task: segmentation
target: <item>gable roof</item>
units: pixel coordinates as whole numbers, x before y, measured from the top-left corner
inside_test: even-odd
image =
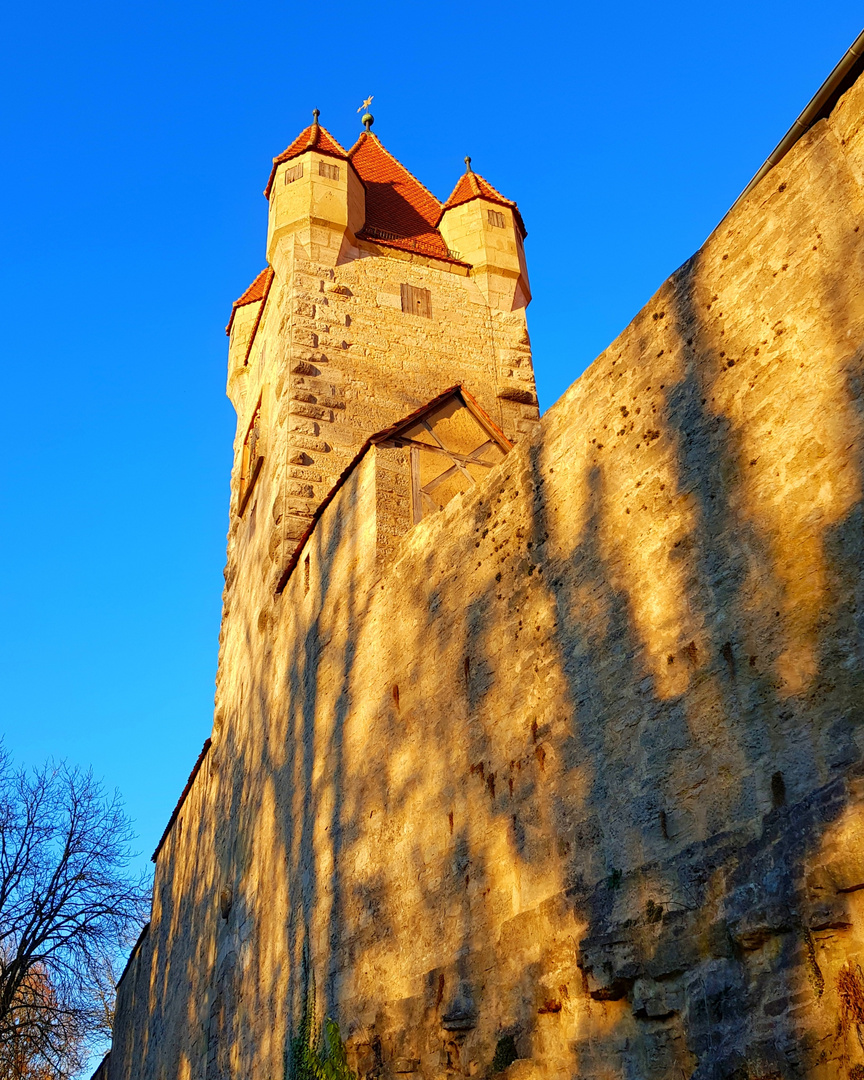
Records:
[[[365,189],[366,218],[364,227],[358,235],[392,247],[430,255],[450,261],[455,261],[437,227],[442,209],[440,201],[390,153],[382,145],[376,135],[364,131],[347,155]]]
[[[310,150],[314,150],[321,154],[342,159],[347,157],[346,151],[325,128],[315,122],[303,130],[291,144],[281,154],[274,158],[270,175],[264,193],[265,197],[269,199],[276,171],[281,164]]]
[[[268,266],[259,273],[251,284],[241,296],[233,303],[230,317],[226,329],[226,334],[230,334],[236,312],[239,307],[265,299],[273,279],[274,271]]]
[[[504,450],[509,451],[514,446],[504,433],[471,394],[460,385],[456,384],[435,397],[393,425],[372,436],[370,442],[376,445],[397,438],[407,429],[411,427],[450,398],[460,398],[467,409],[487,432]]]
[[[275,593],[281,594],[298,563],[304,547],[314,531],[317,523],[330,503],[372,446],[397,437],[400,433],[436,408],[449,398],[458,396],[476,419],[505,451],[509,451],[513,445],[473,396],[459,384],[454,384],[394,424],[367,438],[354,457],[344,470],[316,509],[305,532],[298,541],[290,558],[277,583]]]
[[[523,239],[528,235],[516,203],[505,197],[480,175],[471,171],[466,171],[460,178],[442,210],[438,220],[447,210],[477,198],[481,198],[507,207],[512,210]]]

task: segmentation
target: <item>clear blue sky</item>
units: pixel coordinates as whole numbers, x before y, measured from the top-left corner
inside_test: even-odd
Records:
[[[2,44],[0,273],[3,293],[7,464],[2,473],[2,731],[18,759],[36,763],[50,754],[86,765],[123,793],[149,857],[210,727],[225,544],[233,414],[225,395],[226,323],[232,302],[263,266],[266,223],[265,185],[271,160],[321,108],[321,121],[347,146],[360,130],[356,107],[371,92],[378,136],[438,196],[446,199],[470,152],[476,169],[520,205],[529,231],[527,249],[534,301],[528,312],[542,407],[547,408],[707,236],[862,27],[859,3],[744,2],[419,4],[152,2],[62,4],[50,2],[7,5]]]

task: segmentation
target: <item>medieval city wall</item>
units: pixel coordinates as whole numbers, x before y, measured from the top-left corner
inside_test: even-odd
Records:
[[[504,1065],[504,1078],[859,1077],[864,1071],[864,823],[862,625],[864,387],[864,85],[859,84],[769,174],[482,485],[409,531],[386,566],[376,558],[376,458],[370,451],[327,507],[283,592],[234,593],[214,740],[157,863],[153,926],[122,985],[110,1079],[283,1077],[285,1048],[305,989],[304,952],[316,976],[318,1009],[337,1018],[362,1077],[487,1076]]]

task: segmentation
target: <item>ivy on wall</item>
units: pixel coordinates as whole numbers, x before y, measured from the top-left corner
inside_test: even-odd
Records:
[[[286,1059],[286,1080],[357,1080],[357,1075],[349,1067],[345,1045],[342,1039],[338,1023],[330,1017],[326,1017],[321,1028],[316,1027],[316,990],[314,974],[310,963],[307,967],[306,990],[300,1026],[296,1034],[291,1038]]]

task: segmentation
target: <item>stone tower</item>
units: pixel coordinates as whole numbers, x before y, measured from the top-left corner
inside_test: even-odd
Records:
[[[859,1080],[864,1074],[864,178],[863,34],[775,160],[711,235],[538,424],[524,314],[529,295],[518,209],[469,169],[442,206],[367,132],[348,153],[315,124],[273,163],[267,267],[234,308],[229,390],[239,412],[216,721],[156,850],[152,912],[119,982],[112,1053],[98,1080],[298,1080],[291,1052],[311,1006],[337,1022],[358,1080]]]
[[[227,329],[230,341],[227,391],[237,413],[223,636],[229,632],[234,596],[242,595],[244,612],[265,611],[318,509],[366,440],[456,384],[464,388],[511,444],[537,424],[538,412],[525,311],[530,295],[523,246],[526,231],[517,206],[469,168],[443,205],[366,129],[348,152],[317,122],[316,118],[274,161],[264,194],[268,201],[267,266],[234,305]],[[407,513],[400,524],[392,515],[378,538],[388,551],[413,518]]]

